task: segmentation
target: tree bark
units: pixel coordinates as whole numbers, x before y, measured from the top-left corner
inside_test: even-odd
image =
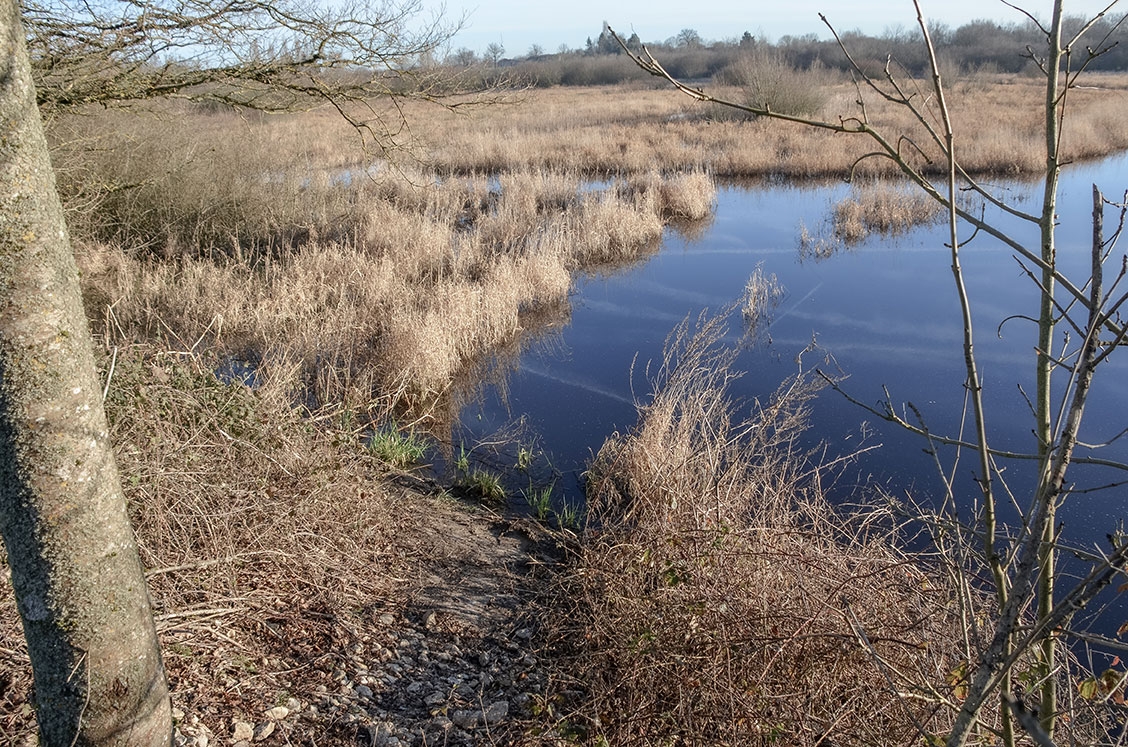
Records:
[[[170,702],[149,600],[108,435],[90,337],[81,302],[78,279],[39,116],[17,2],[0,0],[0,524],[33,668],[41,744],[50,747],[80,745],[166,745],[171,743]]]
[[[1056,244],[1055,239],[1057,195],[1060,170],[1061,102],[1060,76],[1063,53],[1062,44],[1063,0],[1055,0],[1047,42],[1045,121],[1046,159],[1043,208],[1040,221],[1042,258],[1045,265],[1042,274],[1036,380],[1036,430],[1040,462],[1038,495],[1048,501],[1045,531],[1039,551],[1040,570],[1037,603],[1037,620],[1049,617],[1055,601],[1056,565],[1055,541],[1058,492],[1044,484],[1050,475],[1050,464],[1056,459],[1053,439],[1051,378],[1054,369],[1055,295]],[[1040,680],[1040,723],[1048,738],[1052,740],[1057,717],[1056,636],[1051,632],[1041,643]]]

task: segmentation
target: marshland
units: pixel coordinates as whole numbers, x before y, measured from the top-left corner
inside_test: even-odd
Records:
[[[920,415],[932,428],[961,432],[965,410],[961,331],[943,210],[861,137],[752,115],[684,96],[617,59],[575,54],[575,66],[612,65],[626,79],[607,85],[547,85],[552,59],[482,73],[491,91],[432,101],[365,102],[396,134],[364,132],[327,105],[284,115],[176,100],[59,112],[47,126],[106,391],[105,402],[179,713],[218,736],[290,697],[314,709],[273,736],[311,745],[351,744],[375,717],[363,702],[324,695],[375,615],[413,616],[428,514],[452,510],[529,529],[552,552],[530,564],[521,607],[546,684],[490,729],[458,728],[440,706],[426,727],[396,737],[411,744],[929,744],[949,733],[967,691],[971,658],[999,610],[984,568],[966,557],[940,507],[967,519],[979,511],[970,459],[951,474],[949,507],[928,445],[838,394]],[[1045,164],[1044,79],[1029,72],[953,66],[947,100],[964,170],[1023,208],[1038,203]],[[751,53],[718,66],[700,85],[718,98],[758,105],[791,97],[797,116],[833,121],[856,116],[863,96],[867,124],[900,134],[907,163],[940,184],[947,158],[907,109],[871,95],[838,69]],[[1063,265],[1085,266],[1091,229],[1088,184],[1096,180],[1116,199],[1128,184],[1128,73],[1089,72],[1069,94],[1059,235]],[[978,236],[965,254],[1004,449],[1017,449],[1030,430],[1025,362],[1034,340],[1020,320],[1038,291],[1005,247]],[[1096,644],[1050,673],[1068,695],[1060,735],[1077,743],[1124,742],[1124,664]],[[10,735],[35,732],[15,602],[7,593],[0,604],[0,723]],[[1081,481],[1079,491],[1113,483],[1112,490],[1062,515],[1071,540],[1090,548],[1124,516],[1111,471]],[[1124,411],[1123,361],[1111,362],[1090,440],[1116,435]],[[1105,599],[1091,638],[1119,639],[1122,607]],[[1008,718],[996,702],[982,710],[977,743],[990,744]],[[967,194],[964,209],[1006,225],[1015,218]],[[904,84],[927,100],[930,81],[906,74]],[[1038,680],[1032,652],[1014,670]]]

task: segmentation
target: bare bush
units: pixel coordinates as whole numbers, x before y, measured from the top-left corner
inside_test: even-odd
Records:
[[[745,100],[749,105],[788,115],[816,115],[829,100],[828,88],[834,81],[834,75],[816,62],[806,69],[796,69],[786,61],[780,51],[763,48],[745,53],[717,75],[718,83],[742,87]]]

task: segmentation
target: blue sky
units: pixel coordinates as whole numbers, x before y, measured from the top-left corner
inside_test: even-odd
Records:
[[[733,0],[700,0],[690,3],[667,0],[570,0],[566,2],[541,2],[518,0],[423,0],[425,7],[435,9],[444,5],[448,19],[466,14],[466,26],[452,41],[452,48],[467,47],[480,52],[493,41],[504,45],[508,56],[523,56],[534,43],[550,53],[564,44],[572,48],[582,47],[586,38],[598,36],[603,20],[626,35],[636,31],[644,41],[664,40],[685,28],[695,28],[705,40],[739,37],[745,30],[776,40],[782,35],[826,34],[817,14],[822,11],[838,30],[860,29],[868,33],[881,33],[886,27],[915,26],[915,13],[911,0],[763,0],[750,2]],[[1022,21],[1022,15],[997,0],[922,0],[925,16],[955,26],[976,18],[990,18],[1003,21]],[[1075,0],[1066,4],[1067,14],[1096,13],[1109,3]],[[1046,17],[1053,5],[1049,0],[1023,4],[1037,16]]]

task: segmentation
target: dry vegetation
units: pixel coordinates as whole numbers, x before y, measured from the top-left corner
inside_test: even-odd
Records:
[[[609,438],[595,461],[589,499],[591,529],[577,568],[563,589],[574,610],[558,632],[573,645],[575,676],[590,686],[573,719],[611,744],[719,744],[858,745],[914,743],[917,723],[937,735],[951,714],[936,705],[953,688],[945,680],[961,661],[959,606],[945,582],[922,571],[918,561],[899,549],[896,530],[888,515],[874,510],[847,519],[829,504],[796,441],[805,428],[811,384],[800,378],[785,383],[777,394],[745,418],[726,392],[734,354],[717,345],[724,327],[713,319],[696,332],[684,323],[671,338],[665,364],[655,378],[655,396],[630,434]],[[877,656],[903,679],[897,686],[927,698],[900,697],[890,691]]]
[[[169,104],[152,113],[93,112],[54,123],[55,158],[83,273],[88,313],[106,352],[119,348],[107,404],[178,701],[226,717],[319,681],[287,671],[348,643],[353,634],[333,610],[359,612],[394,593],[410,551],[410,521],[377,463],[338,418],[412,409],[416,417],[435,416],[462,371],[565,313],[575,273],[646,256],[672,221],[701,221],[713,210],[715,177],[844,175],[861,152],[862,142],[760,121],[718,121],[672,93],[639,88],[528,91],[516,103],[470,112],[408,111],[417,139],[394,163],[363,158],[354,132],[328,111],[268,119]],[[698,338],[682,338],[636,431],[610,439],[597,460],[591,498],[594,523],[578,566],[562,583],[575,621],[556,631],[578,649],[567,675],[585,683],[584,693],[561,706],[592,741],[604,735],[610,744],[727,743],[886,743],[912,740],[911,716],[941,729],[945,713],[890,694],[859,634],[910,677],[942,690],[959,657],[947,642],[958,630],[944,582],[921,571],[901,549],[884,517],[842,519],[828,505],[794,445],[809,391],[801,381],[746,422],[736,419],[722,387],[731,362]],[[1034,81],[1012,76],[957,91],[966,163],[974,170],[1013,174],[1035,172],[1039,126]],[[1092,157],[1128,146],[1128,79],[1100,78],[1101,89],[1075,92],[1070,158]],[[0,724],[8,734],[29,723],[25,679],[0,676]],[[11,672],[23,671],[14,603],[5,592],[0,625],[0,659]],[[212,371],[229,357],[251,366],[258,391],[217,383]],[[849,110],[854,90],[835,83],[821,116]],[[755,301],[758,310],[779,295],[769,282]],[[874,105],[873,119],[894,116]]]
[[[216,733],[229,734],[231,719],[252,719],[289,696],[316,703],[316,685],[333,685],[330,674],[341,652],[359,640],[361,626],[374,610],[402,596],[406,543],[403,536],[414,523],[411,508],[383,478],[386,470],[365,452],[352,432],[302,420],[285,402],[267,400],[244,387],[223,385],[199,359],[144,346],[121,349],[116,355],[106,403],[118,462],[154,604],[154,611],[177,708],[204,720]],[[0,598],[0,728],[6,745],[34,734],[28,671],[12,595],[6,588]]]
[[[770,322],[772,313],[787,294],[774,273],[765,274],[762,263],[758,263],[746,284],[740,307],[746,335],[753,340],[766,332],[766,327]]]
[[[763,121],[710,121],[708,112],[669,92],[635,88],[529,90],[509,104],[461,113],[433,109],[408,113],[416,138],[397,163],[367,161],[357,147],[357,133],[327,111],[275,118],[169,105],[150,115],[113,111],[58,121],[53,129],[62,186],[84,264],[90,311],[114,342],[160,339],[179,349],[197,348],[239,358],[257,367],[262,381],[318,404],[431,406],[466,366],[515,339],[531,318],[565,314],[571,275],[584,268],[634,259],[653,249],[666,221],[697,221],[711,213],[714,177],[845,175],[866,142]],[[1039,126],[1033,80],[999,76],[956,90],[954,109],[969,133],[962,150],[970,169],[1014,174],[1035,171]],[[1128,79],[1101,75],[1095,88],[1074,91],[1068,152],[1078,159],[1128,146],[1128,123],[1118,114],[1128,103]],[[839,209],[838,236],[849,242],[872,230],[888,230],[923,219],[927,207],[914,195],[894,187],[869,191]],[[850,111],[856,92],[842,83],[831,86],[821,116]],[[870,119],[908,128],[892,111],[871,101]],[[858,166],[863,173],[882,170],[880,159],[867,159]],[[584,180],[597,176],[611,181],[590,190]]]
[[[79,243],[89,311],[113,342],[160,338],[180,349],[204,349],[253,364],[264,387],[295,394],[316,405],[343,401],[353,407],[432,404],[466,365],[515,339],[530,316],[565,308],[573,272],[634,259],[654,249],[666,220],[699,220],[711,213],[715,190],[711,177],[700,170],[662,176],[656,170],[633,175],[597,190],[585,189],[578,174],[560,171],[513,171],[494,176],[438,177],[414,167],[384,168],[377,172],[312,149],[305,122],[258,122],[236,130],[232,115],[210,115],[182,124],[164,120],[156,132],[128,119],[118,125],[140,152],[123,158],[120,151],[85,150],[70,161],[111,184],[94,208],[74,216],[79,230],[91,237]],[[77,178],[64,184],[73,198],[100,186]],[[212,150],[203,164],[195,153]],[[170,149],[175,155],[151,152],[153,148]]]
[[[935,222],[943,216],[940,205],[921,191],[911,185],[879,179],[857,182],[853,185],[852,194],[835,205],[832,223],[834,236],[847,245],[859,243],[870,235],[897,236],[917,226]]]
[[[570,732],[589,744],[890,745],[941,743],[960,706],[964,673],[982,630],[976,623],[992,613],[990,596],[959,587],[968,581],[949,555],[906,550],[899,509],[887,501],[843,508],[830,503],[823,486],[834,474],[798,446],[817,387],[801,375],[785,382],[767,402],[739,403],[729,397],[736,351],[723,345],[724,318],[682,323],[670,336],[662,365],[652,378],[654,391],[631,432],[608,438],[592,466],[588,495],[588,527],[582,549],[555,590],[554,608],[569,610],[549,620],[556,651],[568,667],[551,702],[556,731]],[[1090,744],[1104,738],[1108,708],[1074,709],[1063,743]],[[973,744],[993,744],[998,711],[981,713],[981,732]]]
[[[547,168],[592,175],[707,169],[720,179],[778,175],[799,177],[844,176],[857,158],[872,149],[866,139],[818,132],[786,123],[763,121],[716,121],[715,110],[667,90],[642,87],[588,89],[561,88],[526,92],[523,104],[484,110],[468,115],[431,116],[417,124],[415,133],[434,146],[429,158],[443,172],[468,173]],[[961,136],[961,162],[972,172],[1002,175],[1036,174],[1044,165],[1038,154],[1042,146],[1041,88],[1037,78],[983,74],[955,84],[948,94],[956,131]],[[1072,92],[1069,107],[1070,126],[1063,146],[1067,160],[1096,157],[1128,147],[1128,124],[1120,114],[1128,105],[1128,75],[1094,75],[1081,83],[1087,87]],[[911,134],[918,145],[927,148],[927,140],[901,109],[866,96],[869,120],[893,132]],[[827,86],[819,117],[832,121],[857,114],[857,92],[851,83],[841,81]],[[889,173],[889,166],[876,158],[861,162],[862,174]],[[739,102],[746,95],[740,89],[719,89]]]
[[[702,110],[669,92],[632,88],[528,90],[512,103],[459,114],[437,109],[408,113],[417,139],[399,163],[368,163],[357,148],[357,134],[328,111],[274,119],[174,106],[147,116],[112,111],[58,122],[53,129],[62,184],[84,264],[90,311],[115,342],[162,338],[181,350],[197,346],[256,365],[263,381],[283,391],[303,391],[306,402],[430,406],[466,366],[515,339],[533,315],[558,317],[565,312],[571,274],[594,265],[631,260],[653,249],[666,221],[702,219],[712,211],[714,177],[845,174],[866,145],[861,140],[760,121],[710,121]],[[975,137],[964,142],[963,155],[972,170],[1030,173],[1040,126],[1033,80],[1011,76],[957,90],[955,109]],[[1098,89],[1074,92],[1069,153],[1079,159],[1128,146],[1128,124],[1118,114],[1128,98],[1128,80],[1102,75]],[[849,243],[872,230],[891,230],[928,217],[919,197],[895,186],[859,192],[859,199],[839,207],[837,234]],[[821,115],[850,111],[854,90],[836,84]],[[871,102],[870,118],[900,128],[895,112]],[[588,189],[586,178],[611,178],[601,189]],[[880,170],[880,159],[866,159],[859,169]]]

